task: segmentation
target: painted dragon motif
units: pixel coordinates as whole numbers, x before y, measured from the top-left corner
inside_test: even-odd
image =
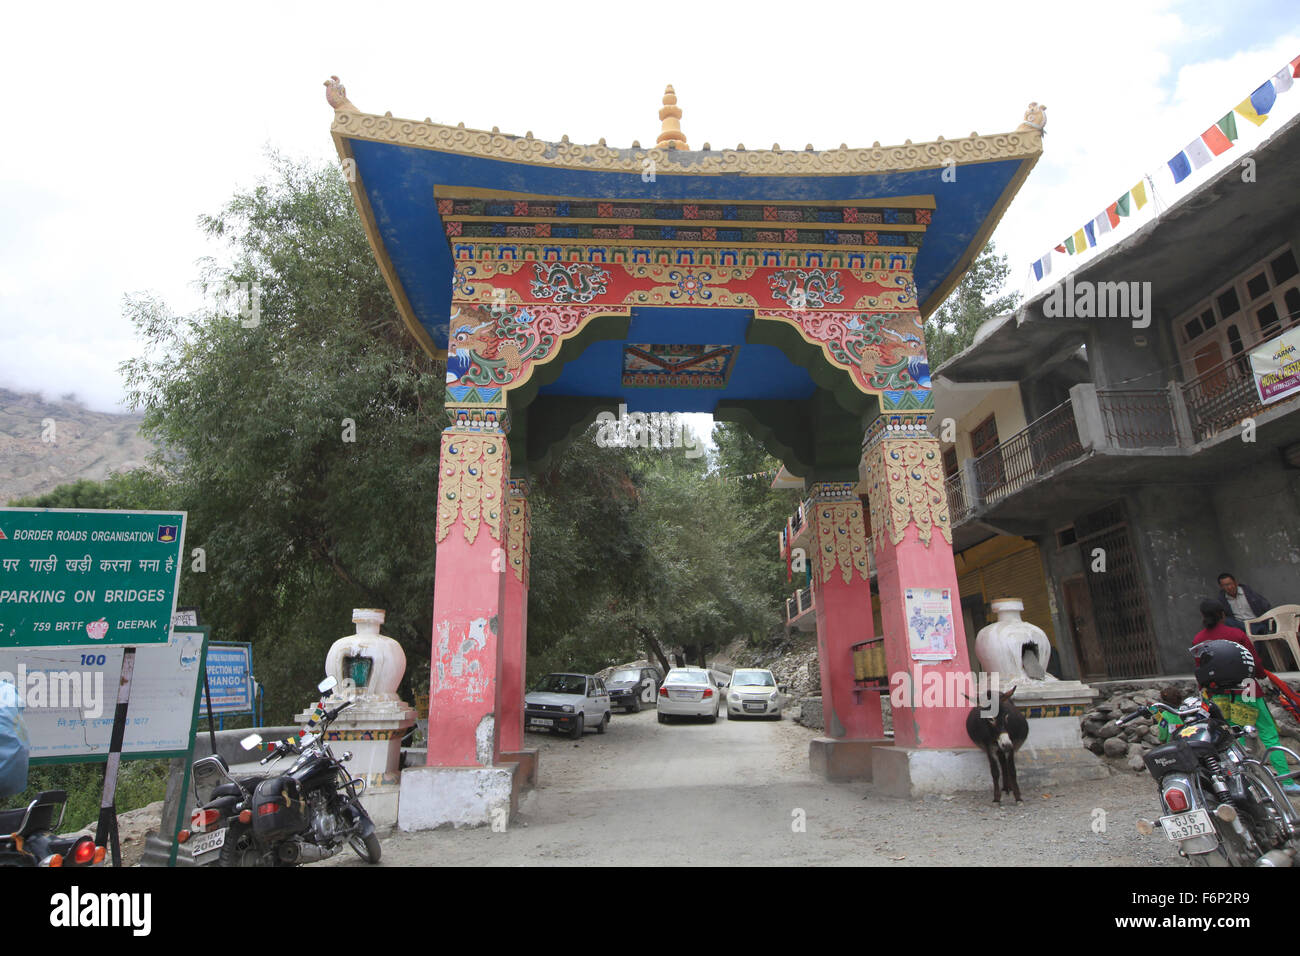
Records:
[[[609,271],[590,263],[535,263],[536,278],[531,281],[530,291],[532,295],[540,299],[549,299],[558,304],[575,303],[584,304],[592,302],[597,296],[605,294],[609,276]]]
[[[844,298],[838,272],[819,269],[784,269],[773,272],[769,278],[773,298],[798,311],[823,308],[830,304],[842,303]]]

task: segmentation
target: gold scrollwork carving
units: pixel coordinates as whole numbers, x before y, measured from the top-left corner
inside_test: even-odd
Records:
[[[880,441],[875,449],[868,453],[868,493],[873,528],[880,529],[875,536],[877,549],[882,547],[885,533],[894,545],[901,543],[909,523],[915,523],[920,541],[928,546],[935,529],[952,545],[951,524],[939,444],[933,439],[911,438]]]
[[[815,504],[818,547],[817,564],[823,584],[828,581],[837,565],[845,584],[851,582],[855,567],[861,580],[870,580],[868,544],[860,500],[847,502],[824,502]]]
[[[527,497],[512,495],[509,499],[507,510],[507,558],[512,571],[525,588],[529,587],[529,573],[531,542],[530,519],[530,507]]]
[[[492,539],[501,541],[503,509],[503,473],[507,465],[507,450],[504,436],[480,433],[464,433],[448,429],[443,435],[438,501],[437,542],[443,541],[458,519],[462,522],[466,541],[474,544],[481,526],[485,524]]]

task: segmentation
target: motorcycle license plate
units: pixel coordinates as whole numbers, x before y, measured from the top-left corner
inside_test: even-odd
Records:
[[[189,848],[192,856],[196,858],[205,853],[221,848],[224,844],[228,828],[224,827],[210,832],[196,834],[189,840]]]
[[[1210,818],[1208,811],[1204,809],[1196,809],[1182,813],[1161,817],[1159,821],[1163,828],[1168,839],[1175,842],[1179,842],[1193,837],[1216,834]]]
[[[534,718],[530,718],[529,723],[534,726],[543,726],[548,727],[553,726],[554,721],[550,719]]]

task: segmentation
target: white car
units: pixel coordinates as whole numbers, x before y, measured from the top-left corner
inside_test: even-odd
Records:
[[[581,737],[587,727],[595,727],[598,733],[604,734],[611,720],[610,697],[602,681],[596,676],[572,673],[553,673],[545,676],[525,697],[525,728],[530,731],[563,731],[576,739]]]
[[[657,696],[658,723],[666,723],[670,716],[691,717],[704,717],[711,723],[716,721],[720,707],[720,696],[710,672],[700,667],[672,668],[665,677]]]
[[[784,689],[779,687],[771,671],[766,669],[744,668],[733,671],[727,693],[727,704],[728,718],[733,719],[744,716],[766,716],[781,720]]]

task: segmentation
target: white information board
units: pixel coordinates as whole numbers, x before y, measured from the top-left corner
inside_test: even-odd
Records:
[[[0,648],[0,680],[9,680],[17,687],[30,740],[30,759],[84,759],[108,756],[123,654],[122,646],[92,646]],[[202,631],[171,631],[167,644],[141,645],[137,647],[122,755],[172,755],[187,752],[193,731],[194,711],[201,679]]]

